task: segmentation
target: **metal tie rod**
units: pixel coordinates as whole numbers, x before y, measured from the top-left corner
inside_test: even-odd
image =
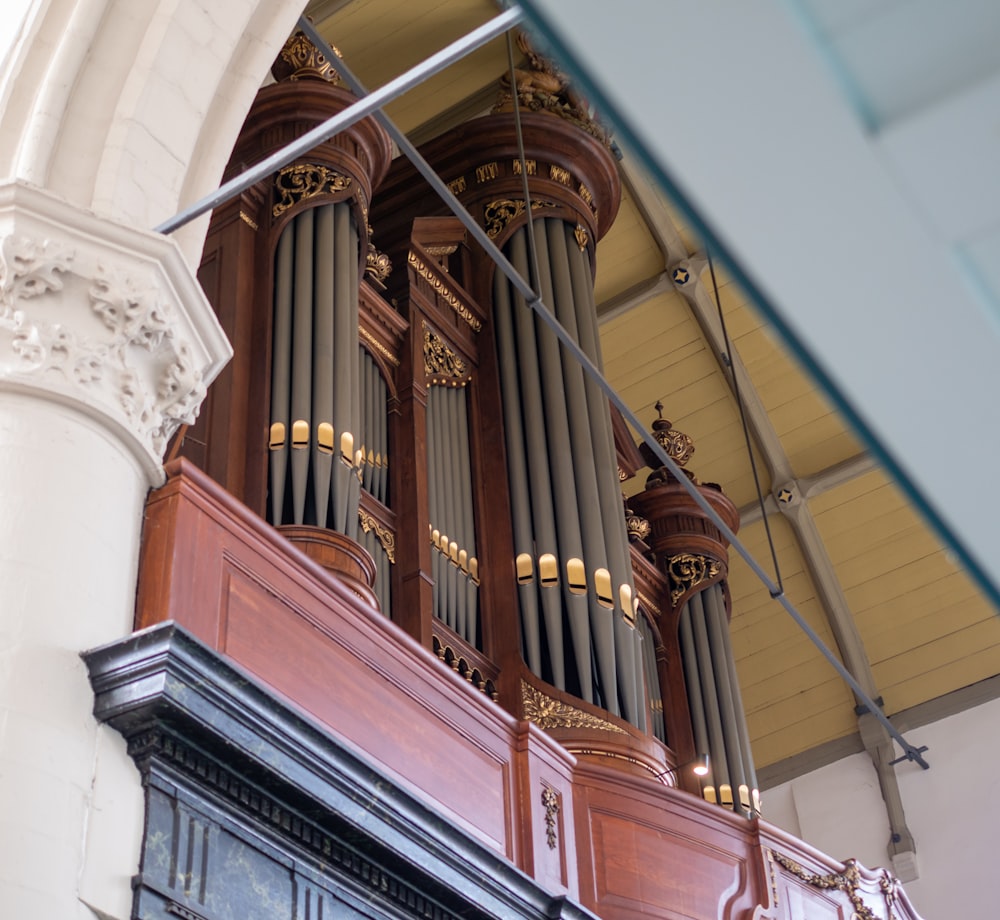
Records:
[[[544,303],[409,140],[382,110],[374,111],[374,117],[387,131],[398,146],[480,245],[489,255],[530,307],[537,314],[619,410],[627,422],[638,432],[660,462],[668,469],[719,529],[771,594],[794,620],[861,701],[903,749],[905,759],[918,763],[924,770],[930,768],[923,756],[927,746],[916,748],[907,741],[777,586],[744,545],[641,423],[599,370],[571,337]],[[367,91],[343,60],[335,56],[324,39],[304,16],[299,19],[299,27],[328,59],[355,94],[364,97]]]
[[[378,110],[384,105],[506,32],[522,20],[523,12],[518,8],[512,8],[485,23],[371,93],[359,93],[363,98],[306,133],[296,140],[221,186],[215,191],[154,228],[157,233],[169,234],[202,214],[227,201],[321,143]],[[307,22],[309,36],[332,63],[338,60],[328,43],[322,40],[303,16],[300,22]]]

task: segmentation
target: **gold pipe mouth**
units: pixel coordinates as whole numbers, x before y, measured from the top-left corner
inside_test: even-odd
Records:
[[[280,422],[275,422],[270,426],[269,437],[269,443],[268,445],[270,450],[277,450],[283,448],[286,442],[286,427],[284,423]]]
[[[328,422],[321,422],[317,428],[317,445],[319,450],[325,454],[332,454],[334,451],[334,430],[332,425]]]

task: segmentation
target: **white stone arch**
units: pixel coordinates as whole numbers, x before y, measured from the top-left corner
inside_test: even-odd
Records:
[[[0,175],[50,190],[74,205],[130,225],[149,229],[217,186],[241,125],[260,84],[302,8],[303,0],[66,0],[6,0],[14,6],[9,22],[21,20],[18,32],[7,32],[0,78]],[[208,218],[176,234],[189,264],[197,265]]]

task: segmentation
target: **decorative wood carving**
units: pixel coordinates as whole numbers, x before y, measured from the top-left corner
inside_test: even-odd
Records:
[[[651,532],[645,541],[655,554],[659,567],[673,579],[670,603],[672,608],[678,609],[691,593],[725,578],[728,565],[728,542],[715,524],[678,482],[660,482],[631,497],[628,502],[630,509],[649,522]],[[716,485],[697,485],[699,492],[734,532],[739,528],[739,516],[734,504]]]

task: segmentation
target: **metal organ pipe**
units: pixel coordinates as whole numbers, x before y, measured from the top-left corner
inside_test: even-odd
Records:
[[[291,422],[290,413],[290,382],[294,242],[294,229],[290,226],[285,228],[278,244],[275,278],[275,314],[274,318],[271,399],[271,420],[269,442],[270,454],[270,493],[272,522],[282,521],[284,514],[284,505]]]
[[[516,367],[512,361],[500,361],[500,379],[505,436],[508,447],[509,490],[511,506],[515,558],[524,559],[530,568],[534,569],[531,521],[532,496],[530,490],[524,426],[520,409],[520,394]],[[519,575],[518,591],[522,621],[523,654],[531,671],[542,674],[538,593],[530,577],[526,581]],[[509,355],[514,353],[514,334],[512,324],[509,284],[498,272],[494,281],[494,321],[499,353]],[[561,610],[555,606],[555,624],[545,623],[552,643],[560,649],[559,657],[553,656],[554,666],[550,681],[560,689],[566,690],[565,675],[562,667]],[[539,508],[548,507],[539,494],[536,498]]]
[[[354,451],[359,425],[360,366],[357,341],[358,237],[348,202],[310,207],[297,214],[282,232],[276,253],[274,329],[272,351],[272,428],[270,442],[271,521],[275,524],[304,524],[333,529],[356,539],[360,484],[357,479]],[[275,435],[284,427],[284,438]]]

